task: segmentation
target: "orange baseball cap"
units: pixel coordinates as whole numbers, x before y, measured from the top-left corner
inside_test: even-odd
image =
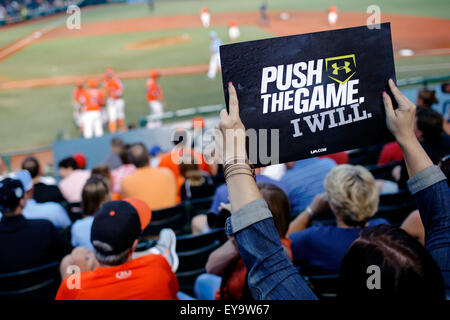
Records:
[[[141,200],[134,198],[127,198],[121,201],[111,201],[104,203],[99,211],[95,215],[91,230],[91,241],[96,251],[104,255],[112,255],[121,253],[130,248],[133,244],[135,240],[139,238],[142,232],[148,225],[151,219],[151,211],[148,205]]]

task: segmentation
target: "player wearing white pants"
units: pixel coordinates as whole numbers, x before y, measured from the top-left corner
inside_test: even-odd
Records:
[[[229,28],[229,36],[230,40],[234,42],[235,41],[240,37],[240,31],[238,27],[236,22],[232,22]]]
[[[125,103],[123,98],[113,99],[115,98],[108,98],[107,101],[107,108],[108,120],[114,122],[118,120],[122,120],[125,119],[125,113],[124,111]]]
[[[95,134],[95,137],[100,137],[103,135],[102,116],[100,111],[87,111],[82,115],[83,129],[83,137],[87,139],[88,139],[92,138]]]
[[[155,101],[149,101],[149,106],[151,111],[151,115],[158,115],[158,116],[163,114],[164,107],[162,102],[158,100],[153,100]],[[150,125],[150,127],[158,127],[162,125],[162,122],[159,120],[155,121],[152,121]]]
[[[210,24],[210,16],[211,18],[209,11],[207,7],[206,6],[202,8],[200,17],[203,27],[208,28]]]

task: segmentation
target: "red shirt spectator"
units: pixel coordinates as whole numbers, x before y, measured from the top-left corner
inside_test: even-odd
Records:
[[[346,164],[348,164],[349,160],[349,156],[348,156],[347,152],[343,151],[345,152],[340,152],[327,155],[318,158],[322,158],[326,157],[330,158],[335,161],[337,165]]]

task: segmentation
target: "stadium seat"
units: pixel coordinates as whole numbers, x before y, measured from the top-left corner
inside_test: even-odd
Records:
[[[349,160],[349,164],[356,165],[373,165],[377,164],[379,156],[380,153],[383,146],[382,143],[381,145],[377,145],[369,146],[349,151],[348,150]]]
[[[54,262],[42,266],[10,273],[0,274],[0,300],[53,300],[59,287],[61,280],[59,272],[59,262]]]
[[[331,300],[336,299],[339,288],[339,274],[334,274],[332,275],[310,275],[308,276],[304,275],[303,277],[312,290],[320,300]]]
[[[176,248],[179,259],[179,267],[176,273],[180,286],[180,290],[191,295],[195,280],[200,274],[205,273],[205,266],[209,256],[211,253],[225,242],[227,238],[223,229],[215,229],[207,233],[196,235],[189,235],[177,236],[177,248]]]
[[[377,218],[383,218],[389,221],[391,224],[399,226],[410,213],[417,208],[415,202],[411,196],[408,191],[403,191],[393,194],[385,194],[380,196],[380,200],[378,210],[374,217]]]
[[[205,197],[207,198],[192,199],[194,200],[186,201],[184,203],[185,205],[190,214],[190,218],[200,214],[207,214],[211,206],[213,199],[213,197]]]
[[[366,170],[367,169],[371,172],[375,179],[392,180],[393,180],[391,173],[395,166],[400,165],[402,161],[396,161],[383,165],[370,165],[366,166]]]
[[[186,227],[188,218],[188,214],[184,205],[179,203],[179,205],[172,207],[164,209],[152,211],[152,215],[151,222],[143,232],[142,236],[147,237],[153,237],[158,236],[160,231],[164,228],[171,228],[177,234],[182,233]]]

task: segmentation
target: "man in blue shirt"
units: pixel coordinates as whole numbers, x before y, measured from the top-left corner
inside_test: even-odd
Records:
[[[324,192],[325,190],[323,184],[326,176],[332,168],[336,166],[335,162],[329,158],[311,158],[309,159],[301,160],[294,163],[287,171],[280,181],[287,188],[288,192],[287,194],[291,205],[291,213],[295,216],[304,210],[312,201],[316,195]]]
[[[70,225],[71,221],[67,213],[63,207],[59,203],[53,202],[37,203],[33,198],[33,182],[30,173],[26,170],[21,170],[16,172],[11,175],[11,178],[16,179],[20,181],[24,187],[25,192],[25,196],[24,198],[26,202],[25,206],[22,211],[23,216],[28,219],[44,219],[48,220],[53,223],[56,228],[64,228]]]

